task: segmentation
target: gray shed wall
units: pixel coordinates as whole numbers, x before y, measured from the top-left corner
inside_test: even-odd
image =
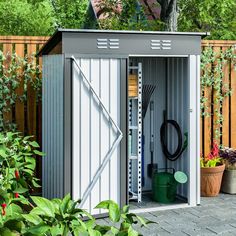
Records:
[[[43,152],[47,153],[43,159],[42,176],[43,196],[48,198],[63,197],[64,193],[63,185],[64,181],[63,160],[63,151],[64,147],[63,134],[63,91],[64,83],[63,85],[64,69],[64,59],[63,55],[44,55],[43,58],[43,90],[42,105],[43,109],[42,120],[42,138],[43,136],[42,144]]]
[[[171,119],[176,120],[180,127],[182,132],[182,137],[186,131],[189,133],[189,89],[188,66],[188,58],[168,58],[167,65],[167,119]],[[182,171],[188,175],[189,175],[189,158],[188,147],[183,153],[178,160],[174,161],[175,162],[168,161],[168,167],[172,167],[177,171]],[[168,127],[168,142],[170,150],[172,150],[172,154],[175,151],[178,144],[177,135],[175,130]],[[178,186],[178,194],[187,198],[188,196],[188,184],[183,184]],[[184,142],[184,136],[183,139]]]

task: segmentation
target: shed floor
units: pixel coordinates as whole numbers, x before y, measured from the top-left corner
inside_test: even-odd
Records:
[[[176,198],[175,202],[166,204],[162,203],[160,203],[153,201],[151,194],[152,193],[144,193],[142,197],[142,202],[140,203],[136,202],[138,201],[133,201],[133,200],[129,202],[130,208],[130,209],[145,208],[160,207],[173,205],[186,203],[187,202],[181,199]]]

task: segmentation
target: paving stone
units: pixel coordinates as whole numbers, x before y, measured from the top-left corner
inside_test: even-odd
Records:
[[[217,234],[225,235],[225,233],[231,233],[229,232],[235,229],[235,228],[228,224],[220,225],[218,223],[218,225],[207,227],[207,229]]]
[[[190,208],[177,209],[165,211],[161,211],[141,214],[140,215],[148,219],[159,223],[157,224],[153,224],[149,225],[149,229],[140,229],[144,236],[153,236],[157,235],[163,236],[170,235],[183,236],[181,235],[198,236],[212,236],[217,235],[232,236],[236,236],[236,195],[219,194],[219,197],[209,198],[201,198],[201,206]]]

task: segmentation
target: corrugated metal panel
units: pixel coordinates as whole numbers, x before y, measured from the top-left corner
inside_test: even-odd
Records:
[[[188,61],[188,58],[168,58],[167,75],[167,119],[172,119],[177,121],[181,129],[183,134],[187,131],[189,135],[189,95],[190,97],[189,88]],[[183,171],[189,176],[190,172],[189,167],[189,145],[188,149],[184,151],[180,158],[174,162],[168,161],[168,167],[173,167],[177,171]],[[168,142],[169,148],[173,153],[176,148],[178,143],[176,132],[173,128],[168,128]],[[177,193],[185,197],[188,197],[189,184],[185,184],[183,185],[179,185]]]
[[[43,196],[49,198],[59,197],[63,197],[63,139],[63,65],[64,61],[62,55],[49,55],[47,56],[43,56],[43,91],[42,104],[43,110],[42,123],[42,131],[43,141],[42,148],[46,155],[43,159],[42,177],[43,185]]]
[[[117,134],[112,127],[111,123],[103,113],[95,98],[79,73],[73,69],[73,166],[73,198],[77,199],[81,198],[93,179],[94,175],[102,163],[103,159],[110,149],[112,144],[117,137]],[[95,91],[100,97],[104,105],[111,114],[112,118],[119,124],[120,120],[120,59],[78,59],[78,62],[82,69],[86,77],[91,83]],[[96,214],[102,212],[92,209],[102,200],[111,199],[120,203],[120,151],[119,148],[112,154],[111,160],[105,168],[82,208],[88,209],[91,213]]]

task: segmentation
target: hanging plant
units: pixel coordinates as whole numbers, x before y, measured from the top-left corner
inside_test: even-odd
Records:
[[[235,48],[231,47],[224,51],[215,52],[212,47],[208,47],[203,50],[201,57],[201,102],[200,100],[201,108],[201,115],[207,117],[214,116],[214,122],[213,120],[214,130],[210,131],[213,132],[213,140],[219,140],[221,133],[221,128],[223,124],[223,115],[221,111],[223,102],[226,97],[231,96],[232,92],[233,92],[230,87],[230,84],[223,81],[225,74],[223,68],[228,64],[232,64],[236,70],[236,59]]]
[[[36,63],[34,55],[24,57],[24,58],[20,57],[15,53],[9,54],[9,53],[5,55],[1,50],[0,53],[0,131],[15,130],[17,129],[17,125],[6,118],[7,116],[6,114],[10,112],[14,106],[17,100],[23,103],[27,100],[27,90],[30,85],[34,89],[37,96],[37,103],[41,98],[41,86],[42,88],[41,79],[41,71],[40,67]],[[23,94],[17,93],[17,89],[21,87],[19,86],[23,86]]]

